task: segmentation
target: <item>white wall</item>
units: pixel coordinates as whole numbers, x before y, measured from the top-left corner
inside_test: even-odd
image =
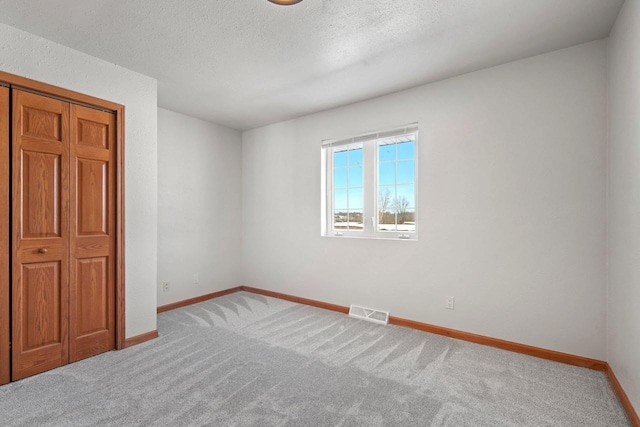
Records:
[[[638,366],[640,359],[640,0],[626,0],[613,29],[609,41],[609,170],[608,203],[608,288],[607,359],[635,408],[640,414],[640,370]]]
[[[126,336],[131,337],[156,329],[156,274],[157,252],[157,170],[156,124],[157,86],[156,80],[0,23],[0,70],[108,100],[125,105],[125,193],[126,331]]]
[[[476,72],[368,101],[245,132],[243,136],[243,284],[344,305],[355,303],[390,311],[391,315],[603,360],[605,356],[606,41],[598,41]],[[420,242],[320,237],[320,141],[413,122],[420,122],[419,178]],[[443,308],[445,294],[456,296],[456,309],[452,311]]]
[[[158,110],[158,304],[162,305],[195,297],[240,285],[240,248],[241,242],[242,180],[241,135],[238,131],[163,109]],[[162,281],[170,282],[170,292],[163,292]],[[193,273],[199,274],[199,284],[192,284]]]

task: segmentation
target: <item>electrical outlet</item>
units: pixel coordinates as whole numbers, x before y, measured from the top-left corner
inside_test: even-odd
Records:
[[[163,282],[163,292],[168,292],[169,290],[169,286],[170,288],[169,282]]]
[[[194,284],[198,284],[199,282],[199,275],[196,273],[194,274],[193,275],[192,283]]]
[[[445,299],[445,308],[453,310],[454,309],[455,299],[453,296],[446,296]]]

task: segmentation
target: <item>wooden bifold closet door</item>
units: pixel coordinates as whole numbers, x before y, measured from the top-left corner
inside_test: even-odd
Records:
[[[70,166],[70,289],[70,314],[69,319],[70,363],[78,360],[113,349],[115,344],[115,152],[113,145],[115,141],[115,115],[75,105],[70,105],[70,112]]]
[[[9,288],[9,253],[10,249],[9,244],[10,240],[9,223],[10,212],[9,199],[9,91],[7,87],[0,86],[0,384],[4,384],[10,381],[10,349],[9,345],[10,327],[9,299],[10,295]]]
[[[13,149],[12,160],[13,216],[12,309],[12,379],[16,380],[109,350],[114,348],[115,244],[115,120],[113,114],[71,104],[67,102],[13,89]]]

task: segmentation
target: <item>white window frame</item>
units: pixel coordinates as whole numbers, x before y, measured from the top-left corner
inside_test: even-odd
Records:
[[[354,137],[328,140],[322,141],[321,156],[322,186],[321,190],[322,196],[321,235],[329,237],[347,237],[417,241],[419,224],[418,213],[418,168],[419,160],[418,151],[418,123],[407,125],[381,131],[365,133]],[[414,209],[415,231],[378,231],[378,174],[379,170],[378,157],[378,141],[409,135],[415,135],[415,149],[414,160],[415,164],[414,187],[414,196],[415,204]],[[333,157],[334,150],[339,147],[343,147],[352,144],[363,144],[363,195],[364,199],[363,216],[363,230],[334,230],[333,183],[334,172]]]

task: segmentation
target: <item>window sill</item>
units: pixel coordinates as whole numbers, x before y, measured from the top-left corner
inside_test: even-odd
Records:
[[[401,241],[405,241],[418,242],[418,235],[410,235],[410,237],[399,237],[398,235],[390,236],[376,236],[364,235],[344,234],[340,235],[332,234],[321,234],[321,237],[335,238],[340,239],[347,239],[380,240]]]

